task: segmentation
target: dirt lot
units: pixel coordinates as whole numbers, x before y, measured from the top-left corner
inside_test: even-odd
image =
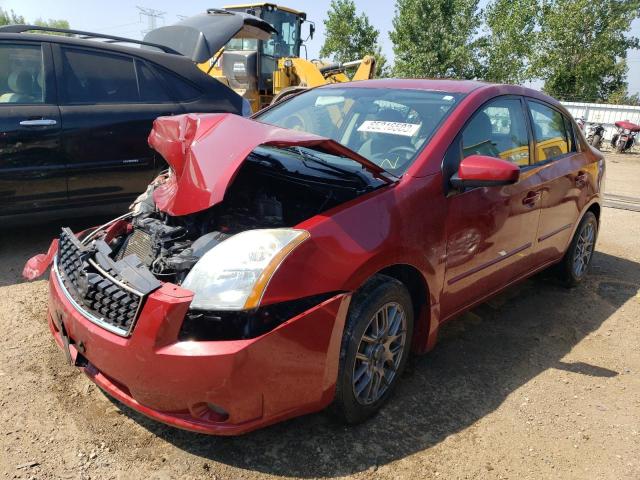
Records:
[[[566,290],[544,274],[531,279],[449,324],[434,352],[413,360],[394,399],[382,413],[364,425],[346,429],[324,412],[300,418],[238,438],[216,438],[179,431],[148,420],[105,396],[84,376],[65,364],[49,335],[45,322],[46,282],[22,283],[18,276],[26,257],[45,248],[59,228],[55,226],[36,226],[3,233],[0,239],[0,377],[0,475],[4,478],[120,478],[124,479],[310,477],[390,478],[640,479],[640,212],[605,207],[598,247],[589,279],[575,290]],[[640,198],[640,155],[610,156],[607,190],[609,194]]]

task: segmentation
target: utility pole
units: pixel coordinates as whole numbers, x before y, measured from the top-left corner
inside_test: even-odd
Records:
[[[149,31],[154,30],[158,25],[158,19],[161,19],[164,25],[164,15],[167,13],[165,12],[154,9],[137,6],[136,8],[139,10],[140,19],[142,20],[142,17],[147,17],[147,23],[148,29],[141,31],[142,35],[146,35]]]

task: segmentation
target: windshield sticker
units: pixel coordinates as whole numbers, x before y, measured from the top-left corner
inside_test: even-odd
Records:
[[[397,122],[377,121],[368,120],[362,123],[362,124],[358,129],[359,132],[364,132],[381,133],[412,137],[417,133],[421,125],[419,124],[414,124]]]

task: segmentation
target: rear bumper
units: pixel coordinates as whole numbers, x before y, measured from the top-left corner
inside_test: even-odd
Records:
[[[49,326],[59,347],[63,346],[61,323],[71,343],[69,347],[72,358],[95,383],[116,399],[150,418],[184,429],[210,434],[233,435],[244,433],[285,419],[319,410],[327,406],[334,397],[342,333],[350,296],[346,294],[339,294],[293,318],[263,336],[248,340],[215,342],[177,341],[178,333],[191,299],[191,293],[173,285],[165,284],[147,298],[131,336],[126,338],[111,333],[88,320],[69,301],[52,271],[49,287]],[[220,414],[220,408],[229,415]]]

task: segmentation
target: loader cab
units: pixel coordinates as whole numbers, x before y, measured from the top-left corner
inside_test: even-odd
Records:
[[[246,91],[243,95],[250,100],[255,110],[261,105],[268,103],[273,95],[273,74],[278,68],[278,59],[285,57],[300,57],[301,47],[303,43],[302,34],[302,25],[306,20],[306,13],[268,3],[228,6],[225,10],[253,15],[272,25],[276,31],[268,40],[262,40],[251,38],[234,38],[228,42],[215,67],[216,73],[227,80],[230,87],[237,91]],[[309,37],[313,36],[314,28],[310,23],[309,32]]]

